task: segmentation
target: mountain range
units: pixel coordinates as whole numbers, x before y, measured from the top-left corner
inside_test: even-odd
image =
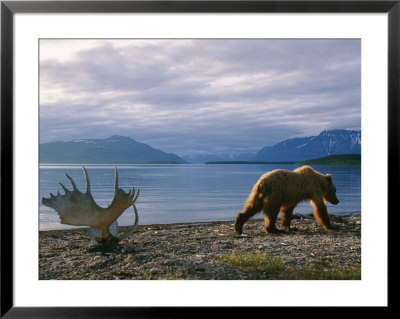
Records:
[[[128,137],[115,135],[105,139],[84,139],[65,141],[58,141],[40,144],[40,163],[115,163],[203,163],[211,161],[244,161],[265,162],[300,161],[314,159],[336,154],[361,154],[361,131],[351,130],[325,130],[317,136],[293,138],[285,140],[272,146],[265,146],[256,153],[241,154],[232,156],[224,154],[220,155],[213,154],[188,157],[180,157],[175,154],[170,154],[154,148],[146,144],[138,142]]]
[[[319,158],[331,155],[346,154],[361,154],[361,131],[349,130],[325,130],[317,136],[294,138],[285,140],[272,146],[266,146],[256,153],[252,159],[254,161],[299,161]]]
[[[108,164],[125,163],[177,163],[175,164],[187,163],[181,158],[174,154],[170,154],[154,148],[146,144],[137,142],[129,137],[115,135],[105,139],[83,139],[64,141],[58,141],[40,144],[40,163],[96,163]]]
[[[237,161],[246,162],[286,162],[309,160],[323,157],[331,155],[348,154],[361,154],[361,130],[325,130],[317,136],[303,137],[287,139],[274,145],[264,147],[255,153],[237,154],[238,155],[226,154],[208,154],[188,157],[182,157],[187,161],[193,163],[216,162],[233,162]]]

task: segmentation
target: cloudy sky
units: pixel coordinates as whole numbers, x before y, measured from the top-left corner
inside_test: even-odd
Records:
[[[143,40],[49,40],[40,40],[40,142],[87,138],[106,138],[113,135],[124,135],[162,150],[183,156],[201,154],[238,153],[255,152],[267,145],[272,145],[288,138],[317,135],[325,129],[361,129],[361,40],[269,40],[265,39],[243,40],[206,39],[188,40],[147,39]]]

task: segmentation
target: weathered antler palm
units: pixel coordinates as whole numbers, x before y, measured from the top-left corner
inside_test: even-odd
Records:
[[[86,182],[86,193],[80,192],[72,178],[66,172],[65,174],[72,184],[73,190],[71,191],[65,187],[61,182],[59,184],[65,192],[64,196],[58,192],[56,196],[50,193],[50,198],[42,198],[42,204],[56,210],[60,217],[62,224],[66,224],[80,226],[90,226],[100,231],[100,237],[94,238],[97,242],[104,242],[117,239],[110,233],[110,225],[115,224],[117,219],[128,207],[133,206],[135,214],[135,221],[130,231],[121,236],[120,239],[124,238],[132,232],[138,223],[138,215],[137,210],[134,204],[139,195],[139,188],[136,197],[134,187],[127,193],[118,187],[118,172],[115,166],[115,174],[114,197],[109,207],[103,208],[97,205],[91,194],[90,181],[86,170],[83,166],[83,170]]]

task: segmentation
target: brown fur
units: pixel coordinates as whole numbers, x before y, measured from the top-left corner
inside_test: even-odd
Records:
[[[275,223],[280,210],[282,214],[282,225],[285,231],[290,231],[291,217],[294,209],[297,204],[302,201],[310,201],[314,209],[313,213],[317,221],[327,230],[334,229],[330,222],[325,202],[329,202],[336,205],[339,201],[336,196],[336,188],[332,180],[331,174],[324,175],[314,170],[308,166],[303,166],[292,171],[281,169],[275,170],[262,175],[258,181],[254,186],[247,200],[241,213],[236,216],[235,229],[236,233],[241,234],[243,225],[253,216],[257,214],[262,210],[265,216],[264,220],[265,224],[265,232],[269,233],[280,232],[275,226]]]

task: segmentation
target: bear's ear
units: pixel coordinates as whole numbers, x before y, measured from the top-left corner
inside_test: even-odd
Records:
[[[332,183],[332,176],[330,174],[326,174],[326,177],[329,183]]]

